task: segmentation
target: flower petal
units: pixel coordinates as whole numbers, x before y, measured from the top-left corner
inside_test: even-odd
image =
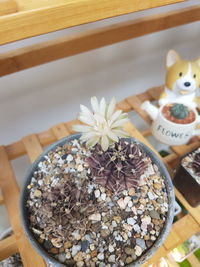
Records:
[[[130,120],[127,118],[123,118],[125,119],[118,120],[114,122],[111,126],[111,128],[113,128],[121,126]]]
[[[91,98],[91,105],[94,112],[95,113],[99,113],[99,104],[97,99],[95,96]]]
[[[100,114],[105,117],[106,109],[106,102],[104,97],[103,97],[100,102]]]
[[[106,137],[105,135],[101,137],[101,146],[104,152],[105,151],[108,149],[109,145],[109,141],[107,137],[107,135]]]
[[[113,132],[119,137],[125,138],[130,136],[128,133],[120,129],[113,129],[112,132]]]
[[[94,126],[95,124],[95,120],[83,115],[80,115],[78,119],[82,122],[91,126]]]
[[[118,142],[118,137],[114,132],[110,130],[110,132],[109,130],[107,134],[110,139],[115,142]]]
[[[92,131],[90,132],[83,133],[81,137],[80,138],[82,142],[83,140],[83,142],[87,141],[92,138],[98,135],[97,134],[97,133]]]
[[[101,124],[106,122],[106,120],[102,115],[98,114],[94,114],[94,119],[95,117],[96,122]]]
[[[112,125],[113,122],[118,119],[118,118],[122,113],[122,111],[121,110],[117,110],[111,117],[108,121],[108,124],[111,125]]]
[[[79,132],[87,132],[92,130],[92,127],[84,125],[73,125],[72,128],[74,131]]]
[[[108,106],[107,113],[107,117],[106,115],[107,119],[111,119],[110,118],[112,115],[114,111],[116,105],[116,101],[115,97],[113,97],[110,102]]]
[[[96,145],[99,141],[100,137],[98,136],[96,136],[87,141],[86,146],[88,147],[92,147]]]

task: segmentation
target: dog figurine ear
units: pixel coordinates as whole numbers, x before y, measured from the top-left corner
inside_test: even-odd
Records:
[[[199,57],[196,61],[198,66],[200,67],[200,59]]]
[[[168,68],[175,64],[180,58],[180,57],[177,52],[173,50],[169,50],[169,52],[167,54],[166,60],[166,64],[167,68]]]

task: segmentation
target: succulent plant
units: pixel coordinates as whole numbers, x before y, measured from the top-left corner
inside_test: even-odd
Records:
[[[93,111],[92,113],[87,107],[80,105],[81,111],[79,116],[79,120],[87,125],[77,125],[73,126],[73,130],[82,133],[81,140],[86,143],[86,147],[92,147],[99,143],[105,152],[111,144],[118,141],[120,137],[126,137],[129,135],[122,130],[122,125],[128,121],[127,114],[119,110],[115,111],[116,101],[114,97],[108,105],[103,97],[99,103],[96,97],[91,97],[91,104]]]
[[[140,176],[144,173],[147,167],[147,162],[146,158],[140,148],[139,144],[133,143],[129,143],[122,139],[117,143],[116,143],[105,152],[101,150],[103,149],[97,144],[91,153],[91,155],[88,159],[89,166],[91,170],[91,176],[94,177],[94,181],[99,184],[105,187],[114,192],[117,191],[119,192],[126,189],[133,187],[138,187],[139,185]]]
[[[183,119],[187,117],[189,113],[188,109],[185,105],[176,103],[177,104],[175,104],[170,108],[170,112],[173,117],[177,119]]]
[[[192,167],[194,168],[196,174],[199,175],[200,175],[200,152],[195,155],[194,160],[192,163]]]

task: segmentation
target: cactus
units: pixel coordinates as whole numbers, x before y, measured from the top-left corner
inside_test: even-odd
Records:
[[[188,109],[185,105],[181,104],[174,104],[170,109],[171,116],[172,116],[177,119],[183,119],[187,117],[189,113]]]

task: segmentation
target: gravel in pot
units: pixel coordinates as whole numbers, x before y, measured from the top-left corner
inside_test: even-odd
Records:
[[[88,148],[86,140],[82,139],[80,135],[73,135],[62,140],[49,147],[34,163],[27,176],[27,180],[21,195],[21,212],[24,229],[29,239],[33,245],[44,258],[55,266],[138,266],[154,253],[166,237],[173,219],[174,203],[174,194],[170,178],[163,164],[149,148],[132,138],[121,138],[105,146],[98,142]],[[89,142],[94,141],[89,137]]]

